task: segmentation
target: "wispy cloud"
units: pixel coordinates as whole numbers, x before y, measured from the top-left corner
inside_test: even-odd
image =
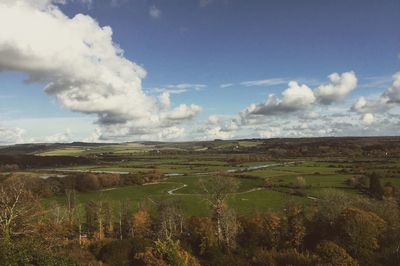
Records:
[[[199,6],[203,8],[209,5],[214,1],[212,0],[199,0]]]
[[[239,84],[245,86],[247,87],[256,86],[270,86],[284,84],[288,83],[288,81],[287,79],[279,78],[274,78],[272,79],[254,80],[248,81],[244,81]]]
[[[185,83],[182,83],[178,84],[171,84],[159,87],[150,88],[146,89],[147,92],[151,94],[156,93],[156,94],[160,93],[167,92],[171,94],[179,94],[187,92],[192,90],[193,91],[200,91],[207,87],[205,84]]]
[[[389,87],[392,82],[392,78],[389,74],[388,76],[378,76],[368,77],[364,78],[363,82],[359,85],[359,88],[369,88],[373,89],[374,88],[378,89],[385,88]]]
[[[221,83],[220,88],[226,88],[230,87],[234,85],[233,83],[224,83],[226,84],[222,84]]]
[[[150,7],[149,10],[149,15],[151,18],[156,19],[160,18],[160,17],[162,13],[160,9],[154,5]]]

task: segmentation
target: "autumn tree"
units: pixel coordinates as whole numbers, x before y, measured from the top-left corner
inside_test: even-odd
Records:
[[[316,253],[319,257],[321,260],[321,264],[328,266],[340,265],[353,266],[357,266],[359,265],[356,260],[351,257],[347,252],[346,250],[339,246],[335,243],[330,241],[322,241],[316,248]]]
[[[306,233],[305,220],[303,209],[295,205],[291,204],[284,209],[284,215],[283,226],[281,227],[283,236],[283,242],[284,240],[283,246],[287,248],[292,248],[299,249],[303,243],[304,238]]]
[[[187,251],[182,248],[179,240],[175,241],[171,239],[167,239],[165,240],[157,240],[154,247],[148,247],[144,252],[136,254],[136,258],[141,260],[145,265],[154,266],[167,266],[171,265],[182,266],[200,266],[200,265],[196,258]]]
[[[150,215],[147,209],[141,208],[140,210],[134,213],[133,213],[131,221],[132,231],[132,233],[134,237],[145,238],[150,236],[151,230],[151,222]]]
[[[272,212],[268,212],[263,214],[257,213],[252,217],[244,217],[240,220],[241,224],[242,230],[240,234],[240,241],[241,245],[247,248],[252,248],[261,247],[269,249],[278,248],[281,241],[281,234],[282,218],[276,213]]]
[[[188,239],[196,253],[200,255],[207,255],[211,253],[219,247],[218,236],[214,233],[216,232],[216,228],[215,224],[210,217],[192,216],[188,222],[188,230],[190,233]]]
[[[336,241],[348,251],[350,255],[360,261],[364,265],[373,265],[374,252],[379,248],[379,237],[385,226],[385,221],[380,218],[379,216],[372,212],[366,211],[356,208],[346,208],[341,213],[335,222],[336,234]]]

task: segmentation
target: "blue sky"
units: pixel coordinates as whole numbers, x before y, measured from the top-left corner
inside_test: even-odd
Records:
[[[50,78],[33,82],[24,81],[33,73],[20,68],[11,68],[7,62],[0,65],[0,126],[3,130],[3,142],[60,140],[67,141],[88,139],[95,132],[105,141],[137,140],[147,138],[179,140],[216,138],[298,136],[392,134],[397,131],[397,106],[382,107],[379,112],[372,108],[355,111],[349,111],[359,97],[369,98],[370,104],[379,100],[394,81],[393,75],[400,70],[400,34],[398,28],[400,24],[400,0],[368,0],[334,1],[316,0],[292,1],[198,0],[118,0],[68,1],[63,4],[40,0],[54,6],[70,18],[82,13],[98,22],[101,27],[109,25],[112,29],[112,41],[124,50],[124,57],[142,67],[148,73],[142,80],[141,90],[156,99],[160,93],[168,91],[172,109],[182,104],[200,106],[201,110],[181,123],[156,125],[128,125],[124,136],[104,133],[115,129],[96,121],[99,113],[103,114],[104,110],[92,112],[68,106],[43,91]],[[281,93],[288,88],[288,82],[293,80],[314,90],[321,85],[329,83],[328,74],[351,72],[357,77],[357,84],[332,105],[316,105],[313,100],[297,109],[275,106],[276,110],[290,110],[277,116],[252,110],[246,118],[239,114],[253,104],[267,104],[266,99],[270,94],[275,94],[281,102],[285,100]],[[300,120],[310,112],[320,113],[332,119],[339,113],[353,118],[332,121],[330,128],[341,122],[353,124],[339,131],[335,128],[328,132],[319,132],[316,125],[304,133],[296,125],[310,122]],[[184,128],[185,133],[175,136],[131,133],[138,131],[141,127],[160,128],[164,129],[173,128],[172,135]],[[385,122],[389,114],[391,126],[383,131],[370,133],[372,125]],[[244,81],[274,80],[273,85],[245,86]],[[21,129],[23,133],[18,140],[4,136],[16,128]],[[179,93],[174,93],[178,84],[185,84]],[[194,132],[190,132],[194,125],[199,126]],[[52,36],[48,36],[48,42],[52,45]],[[227,128],[234,123],[234,129]],[[328,126],[321,123],[320,128]],[[290,124],[291,128],[283,128]]]

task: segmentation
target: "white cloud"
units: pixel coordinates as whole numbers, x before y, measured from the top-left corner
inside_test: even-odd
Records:
[[[181,104],[169,112],[164,114],[166,119],[170,120],[171,121],[176,121],[187,120],[191,119],[197,115],[202,109],[200,106],[196,105],[193,104],[189,106],[185,104]]]
[[[97,128],[94,132],[93,132],[87,137],[82,140],[83,142],[87,142],[92,143],[101,142],[101,134],[102,136],[101,130]]]
[[[22,129],[17,127],[16,128],[12,128],[0,126],[0,145],[11,144],[28,142],[32,140],[30,140],[26,139],[26,134],[25,130]]]
[[[46,83],[45,92],[56,98],[61,105],[73,111],[97,116],[97,123],[100,127],[104,138],[116,132],[126,132],[128,137],[131,131],[139,132],[151,130],[164,129],[171,125],[171,118],[174,125],[191,118],[202,109],[197,106],[187,106],[181,110],[187,115],[177,115],[178,110],[165,110],[165,105],[159,103],[156,97],[149,96],[144,93],[141,86],[142,79],[146,76],[146,71],[140,66],[125,58],[122,50],[112,41],[112,30],[109,26],[102,27],[90,16],[78,14],[72,18],[67,17],[57,6],[51,4],[49,0],[5,0],[0,3],[0,71],[10,70],[23,72],[28,74],[28,82],[35,82]]]
[[[179,94],[187,92],[192,90],[197,91],[201,91],[205,88],[207,87],[207,86],[203,84],[185,83],[182,83],[178,84],[172,84],[161,87],[151,88],[147,90],[151,93],[159,93],[166,92],[166,91],[172,94]]]
[[[314,91],[306,85],[299,85],[299,83],[295,81],[290,81],[287,89],[283,91],[281,99],[273,94],[270,94],[265,103],[252,104],[248,107],[240,112],[240,115],[244,124],[257,124],[265,122],[262,116],[272,116],[298,112],[314,108],[318,103],[325,104],[330,104],[341,100],[349,94],[357,85],[357,79],[353,71],[340,74],[334,73],[329,76],[331,83],[317,87]],[[267,80],[266,82],[260,82],[248,83],[251,84],[268,84]]]
[[[323,104],[331,104],[332,102],[336,102],[341,100],[347,96],[350,92],[356,88],[357,84],[357,78],[354,72],[350,71],[351,72],[345,72],[341,74],[335,73],[328,75],[331,83],[324,85],[319,86],[314,92],[315,95],[318,101]]]
[[[374,76],[370,77],[365,77],[363,83],[359,84],[358,88],[377,89],[386,88],[390,85],[392,81],[392,77],[388,76]]]
[[[67,132],[55,134],[47,137],[45,138],[45,142],[54,143],[64,143],[71,142],[72,140],[72,135],[70,130],[68,129],[65,131]]]
[[[220,88],[226,88],[231,87],[235,84],[231,83],[224,83],[226,84],[222,84],[221,83]]]
[[[235,136],[234,132],[230,131],[226,131],[221,128],[220,126],[216,126],[205,130],[205,139],[230,139],[234,137]]]
[[[396,105],[400,103],[400,72],[398,72],[393,75],[393,82],[391,86],[387,90],[382,93],[378,99],[367,100],[365,97],[361,97],[355,102],[351,108],[351,110],[360,113],[373,113],[384,112],[390,109],[395,107]]]
[[[154,19],[156,19],[160,18],[161,14],[162,13],[160,9],[154,5],[150,7],[149,10],[149,16]]]
[[[170,92],[166,91],[165,91],[159,95],[159,100],[164,108],[167,109],[169,108],[171,104],[170,97]]]
[[[266,130],[260,131],[258,133],[261,138],[271,138],[278,137],[282,135],[282,128],[280,127],[271,127]]]
[[[369,125],[373,124],[375,119],[374,120],[374,115],[370,113],[367,113],[363,115],[361,119],[364,124],[369,126]]]
[[[216,115],[210,115],[208,118],[208,123],[213,124],[218,124],[218,123],[220,120],[220,118]]]
[[[387,110],[392,107],[387,103],[387,99],[380,97],[379,99],[375,100],[368,100],[364,97],[362,96],[357,99],[357,100],[353,105],[350,110],[360,113],[375,113],[387,111]]]
[[[400,72],[397,72],[397,73],[393,75],[393,84],[386,90],[382,96],[382,97],[387,98],[389,103],[400,103]]]
[[[287,89],[283,91],[281,100],[271,93],[265,103],[253,104],[241,112],[242,117],[246,117],[250,115],[262,115],[266,116],[270,115],[274,115],[293,112],[310,108],[314,103],[316,99],[312,90],[308,86],[304,85],[300,85],[294,81],[290,81]]]
[[[266,79],[260,80],[244,81],[240,83],[240,84],[247,87],[256,86],[270,86],[283,84],[287,83],[287,79],[275,78],[273,79]]]

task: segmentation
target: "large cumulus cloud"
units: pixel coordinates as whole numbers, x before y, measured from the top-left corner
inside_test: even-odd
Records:
[[[312,90],[308,86],[304,85],[299,85],[296,81],[292,81],[288,83],[288,88],[282,92],[282,99],[277,98],[277,97],[271,93],[265,103],[253,104],[244,110],[243,113],[245,115],[251,114],[252,115],[272,115],[291,112],[308,108],[314,103],[316,99]]]
[[[351,108],[351,110],[362,114],[369,113],[379,113],[384,112],[397,106],[400,104],[400,72],[398,72],[393,75],[393,81],[392,85],[381,94],[378,98],[374,99],[369,99],[369,100],[362,96],[355,102]]]
[[[28,78],[27,82],[39,82],[47,84],[44,89],[47,94],[56,98],[61,105],[73,111],[89,114],[95,114],[102,131],[103,139],[115,131],[122,133],[131,134],[138,132],[150,132],[175,126],[197,115],[201,110],[200,106],[183,104],[170,111],[170,104],[164,95],[162,104],[154,97],[146,95],[143,91],[141,85],[142,80],[146,75],[146,71],[140,66],[124,57],[123,51],[112,39],[112,30],[109,26],[102,27],[90,16],[79,14],[71,18],[63,14],[59,8],[55,5],[56,1],[44,0],[2,0],[0,4],[0,71],[10,70],[27,73]]]
[[[328,84],[319,86],[314,92],[315,95],[319,102],[323,104],[330,104],[341,100],[345,98],[350,92],[356,88],[357,84],[357,78],[354,72],[350,71],[351,72],[345,72],[341,74],[335,73],[328,76],[330,83]]]
[[[303,84],[301,85],[295,81],[289,81],[287,89],[283,91],[281,99],[272,94],[270,94],[264,103],[253,104],[241,111],[241,116],[245,119],[251,119],[251,116],[267,116],[285,114],[309,109],[313,107],[318,103],[326,105],[343,100],[350,92],[356,88],[357,84],[357,77],[353,71],[349,71],[341,74],[335,73],[329,75],[330,83],[320,86],[314,90]]]

